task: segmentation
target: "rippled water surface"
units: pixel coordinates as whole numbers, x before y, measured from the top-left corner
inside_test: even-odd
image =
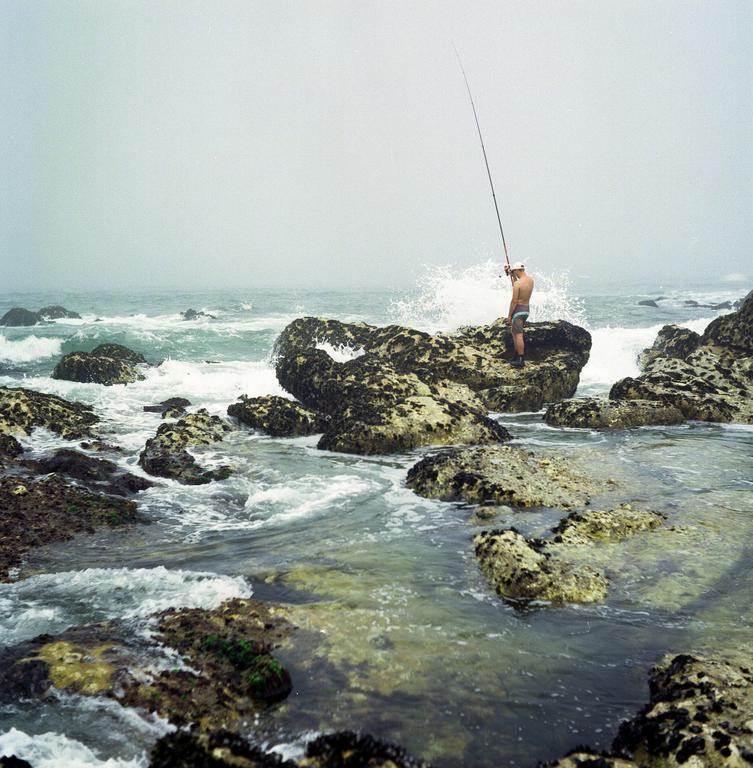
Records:
[[[439,766],[533,765],[583,743],[607,748],[619,723],[647,700],[646,672],[666,652],[749,643],[753,518],[753,428],[697,424],[608,433],[546,428],[540,414],[496,415],[526,449],[560,453],[601,483],[593,507],[627,501],[665,513],[666,526],[623,543],[584,548],[579,556],[608,572],[611,589],[604,605],[515,609],[492,594],[473,557],[472,537],[480,530],[469,507],[421,499],[404,487],[405,472],[423,453],[386,457],[357,457],[317,451],[316,438],[274,439],[243,431],[194,452],[203,464],[231,463],[237,470],[228,480],[194,488],[166,481],[138,495],[139,507],[152,524],[105,531],[31,553],[17,582],[0,586],[0,641],[5,645],[85,622],[120,616],[140,632],[147,614],[171,605],[212,606],[229,597],[246,594],[287,604],[298,630],[279,656],[290,669],[295,688],[288,700],[245,725],[249,734],[292,751],[313,733],[338,728],[358,728],[396,741]],[[7,297],[2,311],[16,304],[33,308],[54,301],[79,311],[85,319],[26,329],[3,329],[0,344],[0,384],[22,385],[93,404],[107,438],[125,448],[119,463],[135,472],[139,450],[162,422],[141,407],[177,394],[220,414],[241,394],[281,393],[269,359],[275,336],[293,317],[313,313],[380,323],[403,321],[433,329],[460,324],[463,304],[441,279],[428,294],[311,294]],[[8,702],[0,708],[0,748],[36,758],[35,765],[145,765],[148,748],[168,727],[107,702],[62,695],[42,703]],[[657,310],[636,305],[643,293],[573,297],[554,283],[542,309],[585,322],[595,336],[592,360],[583,373],[581,393],[604,393],[612,382],[633,372],[635,352],[649,344],[664,321],[702,327],[719,312],[685,307],[682,302],[703,294],[675,292]],[[163,365],[149,370],[145,381],[122,388],[54,381],[49,375],[60,354],[104,341],[123,342]],[[564,513],[541,508],[499,516],[488,525],[514,525],[526,534],[544,534]],[[494,319],[505,300],[504,289],[478,272],[463,281],[480,280],[489,305],[473,309]],[[40,430],[24,441],[32,456],[65,443]],[[216,316],[186,323],[177,314],[190,306]],[[708,299],[739,298],[745,290],[736,286],[709,294]]]

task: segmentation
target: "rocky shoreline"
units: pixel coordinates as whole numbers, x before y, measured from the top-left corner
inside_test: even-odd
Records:
[[[531,451],[510,443],[515,438],[493,415],[547,409],[543,418],[550,427],[609,430],[680,424],[687,420],[753,422],[753,292],[733,314],[716,319],[702,335],[667,326],[641,357],[642,375],[615,383],[608,398],[573,398],[592,343],[587,331],[565,322],[532,324],[527,332],[528,358],[523,371],[508,366],[509,333],[501,322],[434,336],[401,326],[378,327],[311,317],[299,318],[284,329],[274,346],[277,380],[296,400],[273,396],[240,398],[227,406],[227,420],[176,397],[144,408],[158,412],[165,421],[145,443],[137,463],[154,481],[126,471],[116,462],[118,448],[103,442],[98,417],[91,407],[18,387],[0,387],[0,504],[1,508],[0,580],[13,580],[32,548],[94,531],[98,526],[127,526],[148,522],[138,510],[138,494],[159,481],[202,486],[231,477],[233,466],[204,469],[190,452],[191,446],[220,444],[228,435],[250,429],[276,437],[319,435],[318,450],[357,455],[423,453],[406,475],[405,485],[421,496],[466,508],[480,520],[542,510],[564,515],[542,535],[528,536],[512,525],[478,531],[467,539],[490,590],[515,609],[535,610],[608,600],[611,575],[583,558],[583,552],[641,537],[647,541],[667,522],[667,511],[640,504],[637,489],[620,488],[621,503],[604,503],[615,487],[573,467],[563,452]],[[151,766],[190,765],[198,754],[210,765],[328,766],[332,765],[427,766],[399,747],[363,734],[340,732],[309,741],[303,758],[285,761],[234,732],[247,714],[287,699],[296,681],[273,653],[295,639],[296,629],[286,607],[235,597],[216,608],[168,610],[151,616],[151,645],[118,620],[71,628],[55,636],[41,635],[0,653],[0,693],[5,697],[45,697],[52,689],[108,698],[190,729],[165,736],[154,747]],[[610,751],[598,753],[582,745],[553,765],[605,768],[611,766],[742,765],[753,761],[753,678],[746,663],[706,654],[674,654],[650,672],[651,698],[642,711],[621,726]],[[144,355],[116,344],[101,344],[90,352],[69,352],[56,365],[53,378],[111,386],[124,385],[143,379]],[[43,428],[80,445],[29,460],[19,439]],[[179,668],[165,668],[165,648],[182,660]]]

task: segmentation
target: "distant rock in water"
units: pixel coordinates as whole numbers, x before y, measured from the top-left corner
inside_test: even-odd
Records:
[[[131,383],[146,378],[137,370],[136,365],[147,363],[144,356],[122,345],[111,343],[106,343],[98,346],[89,353],[77,351],[65,355],[57,364],[52,374],[52,378],[85,383],[98,383],[106,386]]]
[[[283,397],[271,395],[251,398],[241,395],[240,402],[230,405],[227,410],[228,415],[237,419],[242,424],[276,437],[304,436],[323,432],[326,421],[319,413],[300,404]]]
[[[39,321],[39,315],[35,312],[22,308],[15,307],[6,312],[0,320],[0,325],[5,326],[31,326],[36,325]]]
[[[161,477],[171,478],[188,485],[197,485],[227,478],[232,472],[230,467],[225,466],[212,470],[205,470],[200,468],[193,456],[186,450],[189,445],[208,445],[222,440],[233,428],[227,421],[211,415],[203,408],[195,413],[189,414],[175,423],[162,423],[154,437],[149,439],[139,457],[139,464],[150,474]]]
[[[181,313],[182,318],[185,320],[192,320],[196,319],[205,318],[216,319],[216,316],[202,311],[198,311],[192,308],[190,308]]]
[[[81,316],[77,313],[69,310],[59,305],[50,305],[40,309],[37,314],[43,320],[68,319],[81,319]]]
[[[654,346],[642,356],[644,371],[640,376],[625,378],[615,383],[610,392],[610,400],[652,400],[673,406],[680,410],[685,418],[705,421],[753,423],[753,291],[745,299],[737,312],[719,317],[712,321],[700,338],[671,326],[663,328]]]
[[[591,342],[589,332],[565,322],[531,324],[526,330],[526,367],[520,371],[507,363],[513,352],[509,328],[501,320],[489,326],[462,329],[455,334],[431,334],[400,326],[380,327],[307,316],[296,320],[285,328],[275,343],[276,371],[279,382],[304,405],[329,417],[319,448],[354,453],[387,453],[431,445],[499,442],[510,437],[499,424],[486,418],[488,410],[512,411],[536,410],[545,402],[571,396],[577,387],[580,371],[588,359]],[[326,347],[345,351],[344,363],[328,355]],[[348,349],[355,353],[347,360]]]
[[[657,301],[655,300],[641,300],[636,303],[641,306],[645,306],[657,308],[658,306]]]

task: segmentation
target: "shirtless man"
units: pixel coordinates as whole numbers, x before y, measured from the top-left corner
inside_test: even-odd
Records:
[[[511,325],[515,355],[509,362],[516,367],[524,367],[524,339],[523,330],[525,322],[529,314],[529,303],[534,287],[534,280],[526,274],[524,264],[520,262],[515,262],[509,266],[505,265],[505,273],[512,276],[513,284],[512,297],[507,320]]]

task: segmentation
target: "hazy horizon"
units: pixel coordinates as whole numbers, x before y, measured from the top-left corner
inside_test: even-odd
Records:
[[[710,269],[715,280],[737,273],[751,280],[753,220],[753,4],[691,2],[383,2],[91,2],[6,0],[0,7],[0,111],[0,261],[5,291],[296,288],[406,288],[430,265],[453,264],[459,270],[501,255],[500,239],[473,117],[452,45],[456,43],[471,81],[512,258],[546,274],[567,270],[574,282],[702,281]]]

